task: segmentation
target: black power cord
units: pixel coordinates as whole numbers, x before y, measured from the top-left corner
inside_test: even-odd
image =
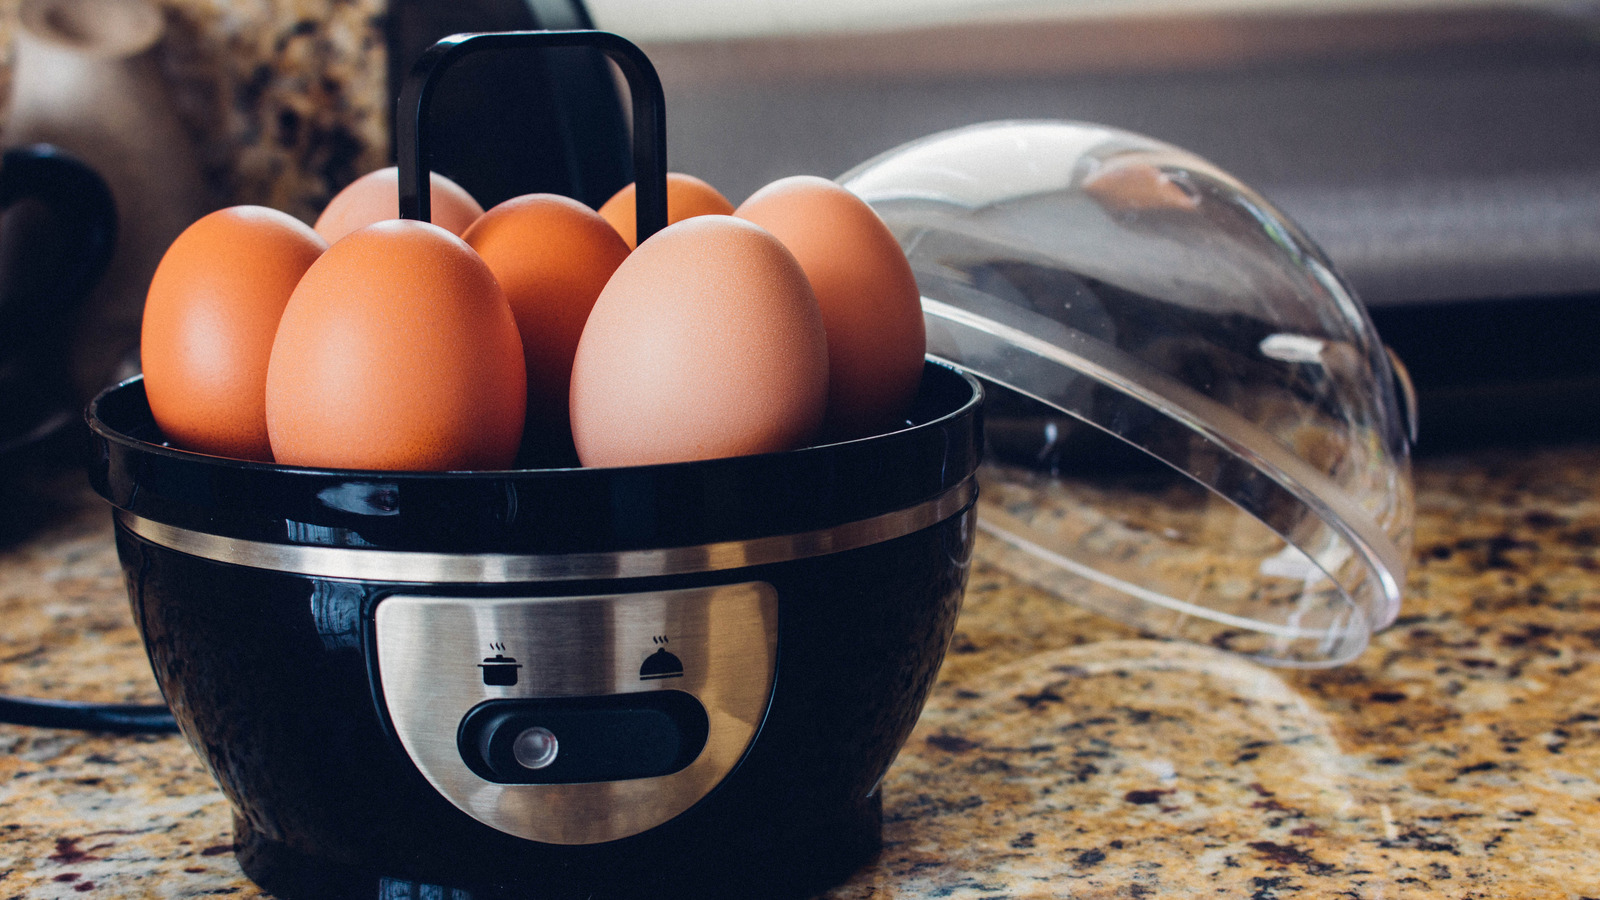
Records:
[[[71,729],[122,734],[145,733],[177,733],[178,727],[168,708],[164,705],[108,704],[0,696],[0,722],[26,726]]]

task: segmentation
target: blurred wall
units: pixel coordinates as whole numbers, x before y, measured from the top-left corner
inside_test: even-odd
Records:
[[[271,206],[311,221],[336,189],[360,174],[387,164],[389,138],[381,0],[155,0],[164,14],[167,34],[157,50],[161,68],[184,123],[196,142],[215,204],[256,203]],[[9,103],[18,0],[0,0],[0,98]],[[4,109],[0,107],[0,142],[5,142]]]

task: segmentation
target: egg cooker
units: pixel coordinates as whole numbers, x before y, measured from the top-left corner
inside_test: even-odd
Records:
[[[1144,138],[1075,123],[998,123],[914,142],[842,177],[899,235],[922,287],[931,355],[906,427],[876,437],[773,454],[655,466],[429,473],[322,470],[218,458],[166,446],[136,378],[103,392],[87,412],[98,449],[90,480],[110,504],[137,625],[172,715],[233,804],[238,861],[251,879],[285,898],[791,896],[823,889],[871,857],[881,844],[881,780],[918,716],[952,635],[979,524],[1065,579],[1038,583],[1151,631],[1205,639],[1264,661],[1306,666],[1348,659],[1396,611],[1410,511],[1403,382],[1356,303],[1313,247],[1259,197],[1198,160]],[[646,58],[620,37],[594,32],[524,32],[450,37],[423,55],[402,93],[402,110],[426,109],[432,77],[468,53],[579,45],[598,48],[619,65],[632,92],[640,235],[666,222],[661,88]],[[1112,517],[1158,470],[1207,496],[1193,533]],[[401,214],[427,219],[427,145],[421,115],[400,119]],[[1197,582],[1131,546],[1153,536],[1157,553],[1196,546],[1243,565],[1243,575]],[[1028,518],[1015,489],[1064,490],[1062,515]],[[987,387],[992,387],[990,460],[979,468]],[[1051,527],[1081,514],[1095,523],[1075,536]],[[1003,499],[978,511],[978,482]],[[1184,498],[1158,488],[1146,506]],[[1135,455],[1102,454],[1097,438]]]
[[[237,858],[250,878],[282,897],[409,896],[407,884],[446,884],[475,896],[572,897],[741,891],[768,897],[814,888],[855,868],[878,847],[881,778],[917,717],[954,628],[972,545],[980,386],[969,376],[930,362],[910,425],[889,435],[786,453],[662,466],[426,474],[303,469],[210,457],[162,446],[137,379],[108,390],[90,408],[101,454],[93,482],[115,508],[116,542],[152,668],[178,724],[234,805]]]
[[[282,897],[569,897],[727,893],[774,896],[816,889],[858,866],[878,847],[881,807],[877,785],[918,716],[954,627],[971,551],[982,388],[972,377],[931,361],[905,428],[881,436],[783,453],[659,466],[429,473],[322,470],[219,458],[168,447],[154,424],[138,377],[102,393],[88,410],[99,451],[91,481],[114,508],[116,542],[153,670],[177,723],[234,805],[237,858],[251,879]],[[445,40],[422,58],[401,102],[425,109],[432,76],[468,54],[579,44],[599,48],[620,64],[633,89],[640,234],[657,231],[666,217],[660,93],[647,59],[622,39],[595,33],[495,33]],[[402,207],[408,217],[427,218],[425,138],[401,129]]]

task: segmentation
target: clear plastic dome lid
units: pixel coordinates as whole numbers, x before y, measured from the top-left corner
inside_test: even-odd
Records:
[[[1017,573],[1070,599],[1153,633],[1207,642],[1274,664],[1312,666],[1348,661],[1396,617],[1411,544],[1412,509],[1409,457],[1415,414],[1408,386],[1361,306],[1312,242],[1259,195],[1193,154],[1126,131],[1074,122],[1020,121],[982,124],[931,136],[888,152],[841,176],[840,182],[872,205],[901,240],[922,289],[930,355],[972,372],[996,388],[985,412],[988,458],[981,472],[979,525],[1005,542],[1002,560]]]

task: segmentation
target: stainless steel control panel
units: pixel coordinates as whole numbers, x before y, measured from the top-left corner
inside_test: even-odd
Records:
[[[777,638],[777,595],[769,584],[756,582],[647,593],[545,598],[488,598],[398,595],[381,600],[375,614],[377,660],[382,699],[403,747],[429,782],[458,808],[492,828],[530,840],[558,844],[598,843],[637,834],[679,815],[712,790],[743,757],[767,708],[773,687]]]

